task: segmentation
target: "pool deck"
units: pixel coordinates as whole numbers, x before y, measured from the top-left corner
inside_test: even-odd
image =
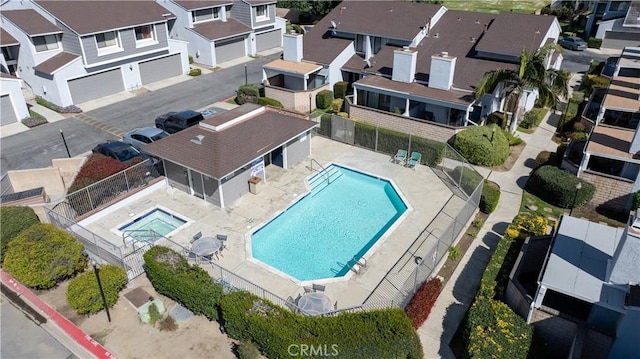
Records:
[[[150,187],[81,222],[88,229],[117,245],[122,245],[123,239],[111,230],[157,206],[164,207],[190,221],[168,236],[172,240],[189,248],[189,239],[197,232],[201,232],[205,237],[223,234],[228,236],[224,256],[214,262],[220,266],[284,298],[296,296],[304,291],[300,282],[277,273],[263,264],[248,258],[248,250],[250,234],[292,203],[307,191],[306,178],[313,174],[317,167],[314,162],[314,171],[310,167],[312,157],[324,166],[332,162],[391,180],[410,208],[365,256],[368,265],[358,274],[350,272],[345,279],[314,281],[326,286],[325,294],[341,309],[362,304],[371,294],[388,272],[405,254],[409,248],[413,251],[435,245],[435,240],[433,236],[426,242],[418,245],[413,243],[426,228],[436,233],[449,224],[442,222],[442,212],[454,217],[464,201],[455,196],[428,166],[420,166],[414,170],[392,162],[389,156],[315,136],[312,140],[312,153],[310,158],[286,170],[272,166],[266,167],[267,180],[259,185],[257,195],[247,193],[227,208],[222,209],[168,186],[163,182]],[[212,265],[202,264],[206,270],[213,270]],[[405,270],[413,271],[415,264]],[[401,272],[392,274],[402,276]]]

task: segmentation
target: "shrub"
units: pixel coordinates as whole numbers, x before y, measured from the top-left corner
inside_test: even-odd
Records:
[[[479,205],[479,208],[483,213],[490,214],[495,210],[499,201],[501,192],[499,186],[495,183],[484,179],[484,183]]]
[[[565,154],[566,150],[568,147],[568,143],[562,143],[560,144],[559,144],[556,150],[555,156],[556,158],[556,164],[561,164]]]
[[[166,296],[180,303],[195,314],[201,314],[211,320],[218,320],[217,304],[222,296],[222,289],[205,270],[198,266],[190,265],[181,254],[163,246],[155,246],[144,253],[145,269],[147,276],[157,292]]]
[[[333,99],[333,92],[329,90],[321,90],[323,91],[319,91],[316,95],[316,107],[325,110],[329,108]]]
[[[547,231],[548,220],[544,217],[528,213],[520,213],[512,220],[511,226],[517,229],[521,233],[536,236],[546,235]]]
[[[496,166],[504,163],[509,155],[509,146],[508,141],[503,131],[495,124],[490,126],[480,126],[468,128],[456,134],[454,141],[453,146],[466,160],[473,164],[485,166]]]
[[[575,122],[573,125],[573,130],[579,132],[584,132],[586,130],[586,126],[581,122]]]
[[[66,294],[67,301],[71,307],[75,309],[78,314],[92,314],[103,310],[104,306],[94,271],[88,271],[81,274],[77,277],[71,280],[67,289]],[[99,267],[99,273],[104,295],[108,307],[112,307],[118,302],[118,293],[124,288],[127,283],[127,275],[123,268],[110,264]]]
[[[338,112],[337,115],[344,118],[349,118],[349,114],[346,112]]]
[[[346,95],[348,86],[348,82],[343,81],[339,81],[334,84],[334,89],[333,87],[334,94],[336,99],[344,99]]]
[[[36,127],[45,124],[49,122],[43,116],[36,112],[31,110],[29,110],[29,114],[30,116],[22,120],[22,123],[26,126],[30,128]]]
[[[170,314],[163,319],[159,321],[159,330],[164,331],[175,331],[178,327],[174,319]]]
[[[260,359],[260,353],[256,346],[252,342],[248,341],[240,341],[236,348],[237,355],[239,359]]]
[[[271,106],[279,108],[283,108],[283,107],[282,103],[275,99],[267,97],[260,97],[258,100],[258,104],[262,106]]]
[[[579,108],[584,99],[584,93],[576,91],[574,91],[573,95],[568,104],[565,110],[558,121],[557,128],[557,133],[564,133],[567,129],[567,127],[573,123],[575,118],[578,113]]]
[[[320,126],[318,130],[318,134],[328,137],[332,136],[331,135],[331,118],[332,118],[330,114],[322,114],[320,120]]]
[[[316,347],[326,344],[329,354],[336,350],[341,358],[423,358],[423,352],[419,339],[411,325],[410,321],[401,309],[392,309],[378,310],[356,313],[346,313],[332,317],[310,317],[298,315],[244,291],[234,291],[225,295],[220,301],[220,308],[226,331],[233,338],[239,340],[249,340],[256,344],[264,356],[271,358],[283,358],[292,356],[287,351],[291,343],[302,343]]]
[[[411,300],[405,309],[406,314],[412,322],[413,328],[417,330],[427,319],[443,287],[442,282],[437,278],[433,278],[421,285],[421,286],[411,299]]]
[[[69,188],[68,192],[71,193],[75,192],[99,181],[115,174],[127,168],[127,165],[112,158],[96,153],[94,153],[89,157],[80,170],[71,186]]]
[[[341,111],[344,101],[344,100],[340,98],[335,98],[337,99],[332,100],[331,105],[331,109],[332,109],[334,113],[338,113]]]
[[[608,88],[610,83],[610,79],[606,77],[597,75],[587,74],[584,79],[583,84],[581,88],[584,92],[585,97],[589,97],[595,88]]]
[[[476,358],[507,358],[512,359],[519,358],[526,359],[530,348],[533,336],[533,327],[528,325],[525,321],[511,310],[506,304],[489,298],[477,297],[469,310],[465,330],[466,347],[469,357]]]
[[[507,122],[507,115],[503,113],[499,112],[492,112],[488,117],[486,123],[488,125],[494,124],[503,129],[506,128]]]
[[[595,188],[591,183],[583,181],[572,174],[554,166],[542,166],[535,171],[530,177],[526,185],[527,190],[541,199],[549,203],[562,208],[568,208],[581,205],[590,201],[594,194]],[[583,184],[580,190],[576,190],[576,185],[579,183]]]
[[[258,99],[260,96],[260,90],[257,85],[251,84],[246,84],[240,86],[237,92],[236,102],[241,105],[247,103],[247,102],[252,103],[257,103]]]
[[[191,68],[188,74],[190,76],[200,76],[202,73],[201,69],[199,68]]]
[[[556,165],[556,157],[555,153],[548,151],[542,151],[536,156],[535,163],[535,168],[539,167],[543,165]]]
[[[2,206],[0,209],[0,263],[2,263],[9,243],[24,230],[40,222],[40,220],[31,207],[23,206]]]
[[[473,193],[479,184],[483,181],[483,177],[476,171],[473,168],[461,166],[456,166],[453,171],[449,171],[449,175],[457,185],[458,183],[460,187],[469,197]]]
[[[159,311],[158,308],[155,303],[152,303],[149,307],[149,323],[153,326],[157,322],[162,319],[162,315]]]
[[[67,232],[49,224],[37,223],[19,233],[8,245],[3,264],[4,269],[25,285],[37,289],[48,289],[54,287],[57,283],[70,277],[85,268],[87,260],[83,250],[83,245]]]
[[[189,64],[193,64],[194,62],[193,56],[189,55],[188,58],[188,62]]]
[[[637,193],[636,191],[633,202],[632,210],[637,210],[635,209],[640,208],[640,191],[638,191]]]
[[[593,48],[600,49],[602,43],[602,39],[598,39],[594,37],[590,37],[587,42],[587,46],[590,48]]]
[[[67,106],[65,107],[61,107],[44,99],[44,98],[37,96],[36,97],[36,103],[42,106],[50,109],[57,112],[62,113],[79,113],[83,111],[78,107],[74,105]]]
[[[508,143],[509,147],[516,146],[517,146],[521,144],[525,142],[519,137],[508,131],[504,131],[504,135],[506,136]]]
[[[461,254],[457,246],[451,246],[448,251],[448,259],[452,260],[453,261],[457,261],[460,257]]]

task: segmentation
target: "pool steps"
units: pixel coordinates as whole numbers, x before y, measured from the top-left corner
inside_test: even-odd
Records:
[[[315,176],[310,179],[308,183],[310,191],[314,196],[316,195],[330,184],[343,175],[342,171],[335,166],[331,166],[318,172]]]

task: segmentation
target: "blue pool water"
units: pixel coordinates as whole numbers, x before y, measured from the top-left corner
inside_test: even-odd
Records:
[[[140,239],[145,239],[149,237],[142,230],[152,230],[164,236],[165,236],[174,230],[187,222],[187,221],[169,213],[161,209],[157,208],[117,229],[123,232],[139,230],[141,232],[131,232],[131,236]]]
[[[346,264],[353,258],[360,259],[393,223],[408,209],[389,181],[371,176],[332,164],[326,171],[332,175],[327,186],[326,173],[317,175],[309,180],[311,192],[252,234],[251,244],[253,257],[301,281],[344,276],[351,268]]]

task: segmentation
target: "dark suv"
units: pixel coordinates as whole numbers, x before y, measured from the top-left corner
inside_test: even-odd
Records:
[[[155,119],[155,126],[160,129],[164,130],[170,134],[175,133],[197,124],[204,119],[203,115],[201,113],[189,110],[179,112],[170,112],[160,116]]]

